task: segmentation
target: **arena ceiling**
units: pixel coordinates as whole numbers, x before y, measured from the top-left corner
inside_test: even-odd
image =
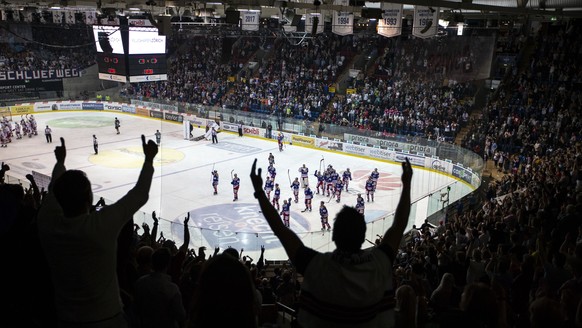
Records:
[[[146,12],[158,15],[163,14],[178,15],[178,9],[183,8],[193,12],[197,10],[209,10],[215,15],[223,15],[226,8],[231,7],[238,9],[260,9],[263,17],[267,17],[276,12],[282,7],[298,11],[329,10],[340,9],[344,11],[346,7],[341,7],[333,4],[333,0],[92,0],[0,0],[0,10],[32,9],[43,10],[68,10],[75,9],[82,10],[93,9],[97,10],[108,9],[113,9],[123,12]],[[466,16],[481,17],[492,15],[500,15],[519,16],[528,15],[548,17],[573,18],[582,18],[582,0],[390,0],[385,2],[404,4],[405,11],[412,11],[414,5],[420,5],[440,8],[444,12],[453,11],[462,13]],[[362,7],[372,4],[379,4],[380,1],[350,0],[351,8],[354,12],[359,12]]]

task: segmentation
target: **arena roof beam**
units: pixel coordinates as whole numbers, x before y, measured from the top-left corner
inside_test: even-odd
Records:
[[[496,12],[504,14],[525,15],[557,15],[565,17],[582,17],[582,8],[572,6],[572,10],[564,10],[559,12],[534,8],[511,6],[492,5],[462,1],[462,2],[442,0],[391,0],[390,3],[400,3],[410,5],[416,5],[436,7],[458,10],[476,10],[484,12]],[[250,6],[274,6],[274,0],[228,0],[227,3],[231,5]],[[288,1],[286,4],[288,8],[315,9],[317,8],[311,3],[302,3]],[[322,4],[317,7],[320,10],[341,10],[345,11],[347,7],[330,4]],[[564,4],[574,5],[570,1],[564,1]],[[356,12],[359,7],[348,7],[353,8]]]

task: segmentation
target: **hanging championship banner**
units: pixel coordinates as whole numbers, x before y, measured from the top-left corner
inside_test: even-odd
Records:
[[[310,33],[312,33],[313,29],[313,26],[315,22],[314,18],[317,17],[317,21],[316,34],[318,34],[323,33],[324,29],[324,25],[323,18],[320,13],[308,13],[306,14],[305,27],[305,32]]]
[[[75,12],[73,11],[66,11],[65,14],[65,22],[68,24],[75,24],[76,21],[75,16]]]
[[[421,38],[428,38],[436,36],[438,27],[438,21],[439,7],[434,7],[415,6],[413,26],[412,35]]]
[[[333,12],[332,33],[340,35],[349,35],[353,34],[353,29],[354,17],[353,12],[343,11],[334,11]],[[334,5],[346,6],[346,11],[349,4],[349,0],[334,0]]]
[[[245,12],[241,12],[242,16],[242,24],[241,26],[243,31],[258,31],[259,29],[259,24],[260,12],[251,11],[247,11]]]
[[[53,14],[53,23],[56,24],[62,24],[63,18],[63,13],[60,11],[54,11]]]
[[[96,12],[92,11],[88,11],[86,12],[85,13],[85,23],[88,25],[94,25],[98,23],[97,15]]]
[[[381,4],[382,14],[382,18],[378,22],[378,34],[387,37],[392,37],[401,35],[402,29],[403,4],[383,3]]]
[[[33,12],[31,11],[26,11],[23,18],[24,22],[32,22],[33,20]]]

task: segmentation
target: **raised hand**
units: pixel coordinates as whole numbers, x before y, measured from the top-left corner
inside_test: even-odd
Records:
[[[187,225],[190,218],[190,211],[189,213],[188,211],[187,216],[184,221],[184,225]]]
[[[61,146],[57,146],[54,151],[57,162],[64,163],[66,156],[66,149],[65,142],[64,138],[61,137],[60,139],[61,143]]]
[[[402,168],[403,170],[401,178],[403,184],[408,186],[410,185],[413,173],[412,167],[408,158],[406,156],[405,162],[402,163]]]
[[[250,176],[255,192],[259,192],[262,191],[263,181],[261,176],[262,172],[262,169],[260,168],[259,167],[258,172],[256,168],[257,160],[256,158],[253,163]]]
[[[3,162],[2,163],[0,169],[1,170],[4,172],[9,171],[10,169],[9,165],[8,165]]]
[[[156,143],[152,140],[150,140],[146,143],[145,135],[142,134],[141,136],[143,151],[145,156],[145,160],[148,161],[153,161],[154,158],[158,152],[158,147]]]
[[[158,223],[158,219],[156,215],[156,213],[154,210],[152,213],[152,218],[154,222],[154,223]]]
[[[261,245],[260,249],[262,254],[263,253],[265,252],[265,249],[264,245]]]

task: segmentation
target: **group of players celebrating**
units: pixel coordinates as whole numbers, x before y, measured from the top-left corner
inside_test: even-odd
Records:
[[[16,121],[13,126],[11,121],[5,116],[3,116],[0,125],[0,147],[6,148],[8,144],[12,142],[12,138],[20,139],[24,136],[28,136],[30,137],[38,135],[37,128],[37,123],[33,115],[27,115],[25,116],[21,116],[20,124]]]
[[[269,164],[265,181],[264,188],[267,198],[271,201],[273,205],[280,213],[285,226],[290,227],[290,209],[292,202],[298,203],[300,190],[303,189],[305,207],[301,212],[312,211],[312,201],[314,194],[309,185],[309,170],[304,163],[298,170],[300,177],[295,177],[292,182],[288,171],[289,184],[294,196],[284,200],[280,206],[281,192],[280,184],[275,182],[277,174],[274,155],[269,153],[268,160]],[[316,193],[330,198],[326,201],[321,201],[319,210],[322,227],[322,231],[331,229],[328,219],[329,214],[325,204],[335,198],[337,203],[341,203],[341,194],[343,190],[348,191],[349,183],[352,179],[352,174],[349,168],[342,172],[341,176],[333,167],[332,165],[328,165],[326,171],[316,170],[314,175],[317,179],[316,189]],[[379,175],[377,167],[371,173],[366,182],[365,187],[368,202],[373,201]],[[238,193],[240,185],[240,178],[231,171],[231,184],[233,187],[234,201],[238,201]],[[365,203],[361,193],[358,193],[355,208],[358,212],[364,215]],[[218,191],[219,174],[214,168],[211,172],[214,195],[217,195]]]

